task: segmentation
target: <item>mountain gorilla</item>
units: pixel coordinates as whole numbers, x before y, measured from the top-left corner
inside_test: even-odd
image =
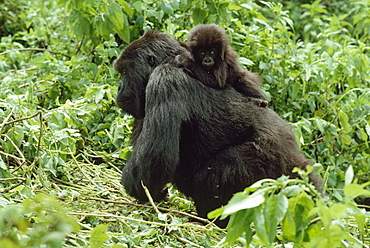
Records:
[[[215,24],[199,24],[190,30],[188,40],[185,44],[192,55],[192,58],[188,58],[183,56],[177,56],[176,60],[180,65],[185,67],[191,76],[204,83],[205,85],[216,88],[224,88],[230,83],[236,90],[244,94],[262,107],[266,107],[268,105],[268,101],[260,88],[261,81],[258,75],[245,70],[241,67],[237,59],[238,55],[233,49],[230,44],[224,29]]]
[[[131,156],[122,172],[122,183],[128,193],[141,201],[148,201],[142,185],[147,186],[154,200],[159,201],[165,198],[166,192],[164,188],[167,183],[173,183],[182,192],[193,199],[199,215],[206,218],[208,212],[227,203],[234,193],[242,190],[253,183],[263,178],[278,178],[283,174],[297,177],[291,172],[294,167],[304,169],[310,162],[300,152],[290,125],[269,108],[258,106],[232,87],[217,89],[206,86],[183,71],[172,59],[177,55],[190,56],[189,52],[177,41],[158,31],[149,31],[141,38],[135,41],[125,48],[115,63],[115,68],[121,75],[116,101],[122,110],[135,117],[135,121],[132,139],[134,147]],[[310,175],[311,181],[318,186],[320,180],[314,175]],[[216,223],[223,228],[227,221],[220,221]]]

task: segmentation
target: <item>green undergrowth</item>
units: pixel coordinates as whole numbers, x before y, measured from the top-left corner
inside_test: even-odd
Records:
[[[30,171],[28,177],[16,177],[0,180],[3,185],[9,185],[2,192],[0,215],[1,239],[2,247],[40,247],[44,245],[48,247],[62,247],[63,244],[69,246],[103,247],[128,247],[133,246],[146,247],[150,246],[155,247],[177,247],[188,244],[195,247],[206,246],[217,243],[220,239],[222,232],[210,224],[212,228],[205,227],[196,222],[192,223],[187,220],[198,217],[192,215],[194,208],[192,202],[170,188],[169,202],[152,205],[145,205],[137,203],[127,196],[119,182],[120,176],[119,170],[106,164],[95,165],[82,155],[75,158],[67,166],[72,170],[68,174],[68,178],[60,179],[48,176],[41,170]]]

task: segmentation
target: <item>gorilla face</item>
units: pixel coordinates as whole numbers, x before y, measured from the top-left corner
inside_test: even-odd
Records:
[[[118,90],[116,98],[116,101],[119,107],[125,112],[135,117],[140,119],[144,117],[145,91],[146,86],[151,70],[150,64],[148,62],[150,57],[146,58],[141,54],[133,54],[131,55],[136,56],[136,60],[126,60],[123,55],[125,54],[123,52],[120,57],[115,64],[115,69],[121,74],[121,79],[118,86]]]
[[[202,65],[203,66],[208,69],[213,67],[215,64],[216,59],[219,53],[218,52],[215,48],[208,48],[210,49],[203,50],[203,49],[199,51],[198,52],[199,63],[200,61]]]
[[[125,112],[138,119],[144,118],[145,112],[145,90],[153,69],[163,62],[173,57],[180,52],[179,49],[186,49],[179,45],[178,41],[172,39],[167,35],[154,30],[148,32],[139,40],[137,40],[132,43],[124,50],[116,61],[113,67],[121,74],[121,81],[119,82],[116,100],[119,107]]]

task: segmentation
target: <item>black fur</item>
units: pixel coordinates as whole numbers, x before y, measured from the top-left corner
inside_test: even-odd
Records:
[[[122,53],[116,62],[114,67],[121,73],[122,78],[117,96],[117,103],[123,110],[136,118],[132,137],[134,146],[133,152],[122,173],[122,183],[129,194],[142,201],[148,201],[141,182],[147,186],[154,200],[159,201],[165,198],[166,193],[163,189],[166,183],[174,183],[180,191],[191,197],[194,201],[199,215],[205,218],[208,212],[225,204],[234,194],[262,178],[276,178],[283,175],[297,176],[291,172],[294,167],[305,168],[310,162],[300,152],[294,135],[289,124],[280,118],[275,112],[268,108],[261,108],[250,101],[232,87],[228,86],[223,89],[216,89],[206,86],[187,74],[170,59],[177,55],[190,56],[184,47],[177,41],[157,31],[150,31],[140,39],[130,44]],[[318,185],[319,179],[312,175],[311,180]],[[227,222],[217,222],[221,226],[225,226]]]

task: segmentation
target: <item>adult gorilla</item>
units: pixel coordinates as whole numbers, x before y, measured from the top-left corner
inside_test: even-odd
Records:
[[[295,167],[304,169],[310,162],[300,152],[290,125],[269,108],[259,107],[233,88],[215,89],[208,87],[190,76],[170,60],[177,55],[190,56],[185,48],[177,41],[158,31],[149,31],[143,37],[127,46],[115,63],[115,68],[122,76],[116,100],[122,110],[134,116],[135,122],[132,138],[134,148],[130,158],[123,170],[122,183],[129,194],[142,201],[148,201],[142,185],[147,186],[154,200],[160,201],[166,196],[165,183],[174,183],[180,191],[194,199],[199,216],[206,217],[208,212],[226,203],[234,194],[262,178],[278,178],[283,174],[295,177],[291,170]],[[319,180],[312,174],[310,179],[318,185]],[[219,222],[221,226],[227,224]]]

